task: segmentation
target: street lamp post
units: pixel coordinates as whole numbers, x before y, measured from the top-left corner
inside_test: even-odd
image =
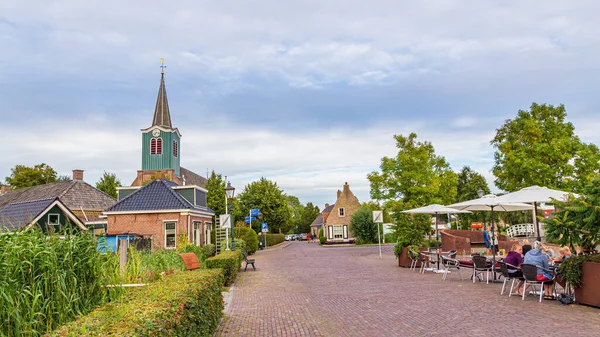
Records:
[[[226,187],[225,188],[226,196],[229,201],[229,205],[230,209],[229,211],[231,217],[232,213],[233,200],[235,189],[231,184],[232,183],[228,182]],[[234,225],[235,225],[232,220],[231,226],[232,242],[231,246],[231,250],[233,251],[235,250],[234,229]]]
[[[482,230],[485,231],[485,213],[482,212]],[[477,193],[480,199],[481,198],[483,197],[485,192],[480,188],[477,192]]]

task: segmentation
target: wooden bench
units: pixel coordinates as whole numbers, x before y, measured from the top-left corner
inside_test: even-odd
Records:
[[[254,271],[256,270],[255,265],[255,259],[248,259],[246,254],[244,252],[243,257],[245,262],[245,266],[244,271],[246,271],[247,267],[249,264],[252,265]]]
[[[190,271],[193,270],[201,268],[200,262],[199,261],[197,257],[194,253],[180,253],[182,254],[177,254],[180,256],[184,263],[186,269]]]

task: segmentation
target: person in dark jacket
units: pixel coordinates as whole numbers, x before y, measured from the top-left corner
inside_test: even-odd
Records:
[[[532,247],[527,239],[525,239],[524,241],[523,239],[522,254],[524,257],[532,248]]]
[[[490,235],[489,231],[490,229],[489,227],[485,227],[485,229],[483,233],[483,238],[486,248],[486,255],[489,255],[490,253],[490,248],[492,247]]]

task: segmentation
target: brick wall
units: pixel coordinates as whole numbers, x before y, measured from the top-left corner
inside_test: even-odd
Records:
[[[130,233],[142,235],[145,237],[152,237],[153,241],[153,249],[165,249],[164,222],[167,220],[173,220],[177,222],[176,231],[176,236],[185,235],[191,241],[193,237],[191,231],[193,227],[192,225],[193,221],[201,221],[203,227],[201,231],[201,242],[204,242],[204,222],[211,222],[211,217],[190,216],[190,225],[188,228],[188,216],[177,213],[148,213],[144,214],[128,214],[108,215],[108,231],[109,235]]]
[[[357,198],[352,192],[349,187],[348,183],[345,183],[342,191],[337,192],[338,197],[334,206],[330,213],[326,216],[324,234],[326,237],[328,232],[328,227],[334,225],[348,225],[349,237],[350,238],[354,237],[350,231],[350,220],[353,214],[359,209],[361,205]],[[344,216],[339,216],[339,208],[344,208]]]
[[[174,182],[179,185],[183,185],[179,179],[175,174],[174,169],[169,169],[167,170],[138,170],[136,178],[130,186],[142,186],[143,183],[149,181],[153,179],[166,179]]]

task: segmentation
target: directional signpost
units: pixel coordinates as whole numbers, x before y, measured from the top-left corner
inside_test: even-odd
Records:
[[[379,227],[382,222],[383,224],[383,211],[373,211],[373,222],[376,223],[378,231],[379,249],[380,260],[382,258],[381,247],[381,242],[380,229]]]
[[[265,247],[266,249],[267,243],[266,233],[268,233],[268,224],[266,223],[262,223],[261,226],[261,232],[266,234],[262,236],[264,236],[265,243]]]
[[[253,217],[245,217],[245,221],[246,223],[250,223],[252,221],[256,220],[256,217],[252,216]]]

